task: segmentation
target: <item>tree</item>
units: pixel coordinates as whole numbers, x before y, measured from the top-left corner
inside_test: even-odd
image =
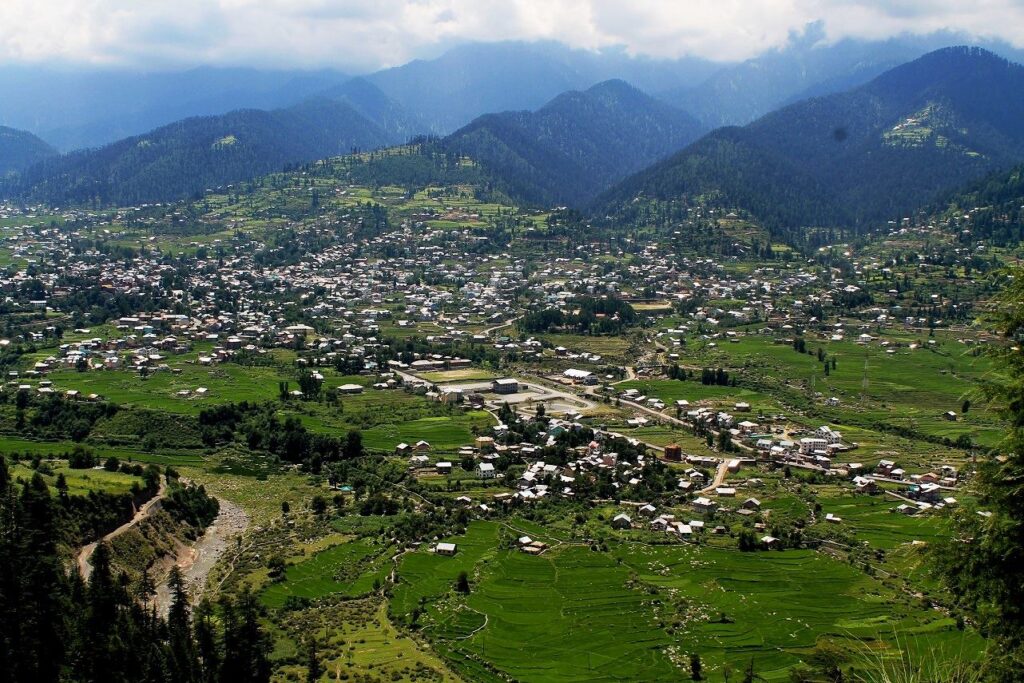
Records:
[[[470,594],[470,588],[467,571],[460,571],[457,577],[455,588],[456,591],[463,594]]]
[[[168,614],[168,630],[170,642],[171,662],[177,680],[195,681],[199,676],[199,663],[193,638],[190,605],[184,579],[179,567],[175,565],[171,569],[168,579],[168,587],[172,596]]]
[[[347,433],[343,451],[343,455],[345,459],[354,459],[363,456],[363,448],[361,432],[354,428]]]
[[[307,640],[306,659],[307,672],[306,677],[307,683],[315,683],[320,679],[324,672],[322,665],[319,659],[316,639],[311,637]]]
[[[691,680],[695,681],[699,681],[703,680],[702,669],[702,663],[699,654],[695,653],[691,653],[689,659],[691,676]]]
[[[326,513],[328,505],[327,500],[321,495],[314,495],[311,501],[311,510],[317,515],[322,515]]]
[[[934,567],[958,607],[973,612],[983,632],[992,639],[991,675],[994,679],[1009,681],[1024,667],[1024,353],[1020,349],[1020,341],[1024,335],[1024,268],[1011,271],[1013,276],[1001,297],[994,321],[1001,334],[1010,343],[995,346],[990,352],[1004,371],[991,377],[985,387],[987,397],[1001,405],[1010,428],[1000,450],[1005,456],[980,463],[976,483],[977,507],[967,504],[953,517],[954,531],[949,540],[934,545],[932,552]],[[989,514],[975,514],[980,510]]]

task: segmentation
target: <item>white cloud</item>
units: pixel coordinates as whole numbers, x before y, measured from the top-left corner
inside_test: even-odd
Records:
[[[3,0],[0,4],[0,62],[58,62],[146,67],[215,64],[274,66],[331,66],[362,71],[400,64],[459,42],[506,40],[555,40],[588,50],[621,45],[631,53],[660,57],[677,57],[689,54],[721,60],[742,59],[782,44],[809,22],[821,20],[829,41],[845,37],[880,38],[897,34],[955,30],[1024,47],[1024,4],[1017,0],[890,0],[563,0],[148,0]]]

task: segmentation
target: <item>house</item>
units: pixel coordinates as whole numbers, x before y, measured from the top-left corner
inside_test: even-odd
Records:
[[[450,474],[452,471],[452,463],[448,461],[442,461],[435,464],[436,471],[440,474]]]
[[[431,450],[431,446],[428,442],[424,440],[420,440],[415,444],[414,448],[416,451],[423,452]]]
[[[943,415],[944,419],[948,421],[957,421],[957,414],[953,411],[946,411]]]
[[[480,463],[478,466],[478,470],[480,478],[485,479],[490,479],[496,476],[494,465],[490,463]]]
[[[705,497],[700,497],[691,502],[694,509],[700,512],[705,513],[712,511],[715,507],[714,502]]]
[[[435,546],[435,553],[441,555],[452,556],[456,554],[457,550],[457,544],[453,543],[441,542]]]
[[[761,504],[759,500],[752,497],[747,499],[742,503],[742,507],[749,510],[758,510],[761,508]]]
[[[620,513],[614,517],[611,523],[612,527],[618,529],[629,529],[632,525],[632,521],[630,517],[624,513]]]

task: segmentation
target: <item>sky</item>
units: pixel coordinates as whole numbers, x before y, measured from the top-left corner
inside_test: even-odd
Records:
[[[334,68],[356,73],[403,64],[414,58],[434,57],[448,47],[467,42],[511,40],[552,40],[591,51],[617,47],[631,54],[660,58],[698,56],[718,61],[740,61],[781,45],[811,22],[821,21],[827,42],[849,37],[876,39],[902,34],[954,30],[982,39],[1001,39],[1017,47],[1024,47],[1024,0],[581,0],[0,0],[0,64],[40,64],[158,69],[204,65],[297,68]]]

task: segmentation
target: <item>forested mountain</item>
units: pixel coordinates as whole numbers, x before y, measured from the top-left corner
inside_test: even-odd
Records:
[[[943,221],[966,243],[982,239],[999,246],[1018,245],[1024,238],[1024,165],[1018,165],[1008,171],[993,174],[946,196],[927,217],[930,222]]]
[[[618,180],[681,148],[698,137],[701,127],[691,116],[651,98],[623,81],[611,80],[585,90],[563,93],[535,112],[509,112],[483,116],[446,138],[441,144],[447,149],[473,158],[501,182],[511,196],[537,204],[582,204]]]
[[[725,66],[699,85],[677,88],[657,94],[660,98],[691,113],[709,129],[731,125],[745,125],[776,109],[801,100],[845,91],[865,84],[888,70],[939,49],[968,42],[965,36],[942,32],[921,36],[902,36],[882,41],[846,39],[833,43],[828,42],[822,24],[816,23],[807,26],[803,33],[792,35],[788,44],[738,64]],[[1018,61],[1022,56],[1020,51],[1000,42],[981,44],[1002,56]]]
[[[346,103],[362,116],[377,125],[391,137],[402,140],[427,132],[427,127],[416,113],[409,110],[387,96],[376,86],[364,78],[359,77],[351,79],[339,85],[324,91],[321,95],[325,97]]]
[[[534,110],[565,91],[585,88],[610,79],[623,79],[648,92],[662,91],[677,87],[696,85],[721,68],[718,64],[703,59],[655,60],[631,56],[615,51],[593,52],[573,49],[554,43],[505,42],[489,44],[474,44],[457,47],[432,60],[416,60],[405,65],[371,74],[366,79],[407,110],[415,112],[426,127],[425,133],[447,134],[487,113],[515,110]]]
[[[290,108],[272,111],[241,110],[218,116],[190,118],[157,129],[145,135],[128,138],[95,150],[86,150],[48,159],[29,168],[6,188],[8,194],[30,197],[58,204],[91,202],[129,204],[194,196],[206,189],[279,169],[284,165],[350,152],[354,148],[373,148],[400,141],[343,102],[317,97]]]
[[[901,215],[936,199],[944,191],[1024,159],[1024,68],[984,50],[960,47],[940,50],[889,71],[861,88],[791,105],[742,128],[725,128],[714,131],[678,154],[624,181],[596,201],[600,212],[626,214],[637,196],[660,200],[716,192],[752,212],[775,229],[814,225],[860,225]]]
[[[14,171],[20,171],[31,165],[57,153],[52,147],[36,136],[26,131],[0,126],[0,177]]]

